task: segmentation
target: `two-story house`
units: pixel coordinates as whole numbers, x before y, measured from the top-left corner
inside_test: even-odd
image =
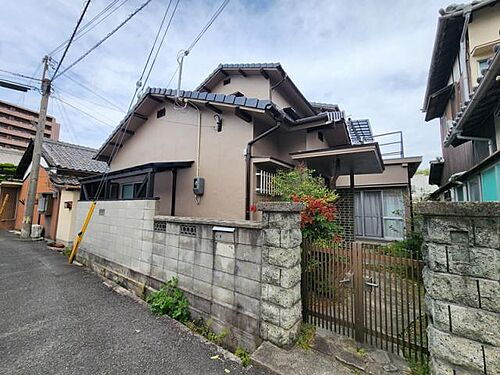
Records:
[[[82,200],[90,200],[96,198],[110,200],[159,198],[159,214],[234,219],[258,219],[258,214],[251,209],[259,200],[271,199],[274,194],[271,175],[280,169],[288,169],[303,163],[314,169],[333,185],[341,175],[347,175],[352,189],[355,175],[381,173],[384,168],[378,144],[374,142],[352,142],[344,112],[335,105],[324,105],[308,102],[280,64],[222,64],[203,81],[195,91],[188,91],[154,88],[147,90],[98,151],[96,158],[109,163],[109,174],[82,179]]]
[[[458,201],[500,201],[500,31],[500,0],[484,0],[465,5],[451,5],[440,12],[424,102],[425,121],[440,118],[440,126],[443,157],[431,162],[429,180],[431,184],[438,185],[439,189],[431,194],[431,198]]]

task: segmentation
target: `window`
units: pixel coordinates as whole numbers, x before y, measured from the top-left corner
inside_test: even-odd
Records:
[[[318,139],[322,142],[324,142],[324,137],[322,132],[318,132]]]
[[[480,202],[481,200],[480,176],[475,176],[475,177],[470,180],[469,179],[468,185],[469,197],[469,201],[474,202]]]
[[[121,190],[121,199],[133,199],[134,197],[134,184],[123,184]]]
[[[500,201],[500,164],[498,164],[484,171],[481,175],[482,199],[484,201]]]
[[[455,200],[460,202],[466,200],[466,190],[465,186],[462,185],[455,188]]]
[[[385,190],[383,191],[366,191],[356,192],[354,205],[355,215],[355,231],[357,237],[382,238],[389,240],[400,239],[404,238],[404,202],[401,190]]]
[[[224,80],[223,83],[224,86],[229,84],[231,81],[231,80],[232,79],[228,78]]]
[[[242,97],[245,95],[239,91],[237,91],[231,94],[232,95],[233,95],[237,97]]]
[[[482,71],[483,69],[487,69],[488,67],[488,59],[482,59],[484,60],[480,60],[476,63],[478,63],[478,76],[481,77],[483,76]]]

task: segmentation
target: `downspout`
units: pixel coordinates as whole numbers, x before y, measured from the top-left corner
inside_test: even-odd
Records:
[[[247,144],[245,151],[246,171],[245,194],[245,219],[250,221],[250,197],[251,175],[251,169],[252,149],[252,145],[277,130],[281,127],[281,120],[279,120],[276,125],[264,132],[260,134],[250,141]]]

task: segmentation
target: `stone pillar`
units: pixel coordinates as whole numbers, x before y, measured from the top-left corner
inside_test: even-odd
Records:
[[[256,205],[262,213],[263,235],[262,259],[261,302],[261,338],[281,347],[286,348],[293,346],[298,335],[302,319],[301,294],[301,249],[302,235],[300,227],[300,212],[305,206],[301,203],[275,202],[263,202]]]
[[[441,375],[468,374],[500,374],[500,203],[472,203],[426,202],[416,204],[416,213],[423,217],[422,229],[424,239],[423,252],[426,265],[423,274],[426,293],[426,305],[429,318],[428,337],[432,373]]]

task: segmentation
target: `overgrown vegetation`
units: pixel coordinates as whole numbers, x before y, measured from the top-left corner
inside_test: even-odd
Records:
[[[305,350],[309,350],[312,346],[313,344],[316,331],[316,327],[314,325],[307,323],[303,323],[301,327],[299,335],[297,341],[297,345],[301,348]]]
[[[415,232],[411,232],[407,234],[406,239],[399,241],[395,241],[389,244],[384,248],[384,252],[388,255],[392,255],[406,257],[411,257],[415,259],[421,259],[422,255],[422,250],[423,238],[421,233]]]
[[[238,347],[235,352],[235,355],[240,358],[242,364],[244,368],[245,367],[249,366],[251,364],[251,360],[250,355],[244,348],[240,347]]]
[[[0,182],[8,179],[14,176],[15,172],[17,168],[14,164],[10,163],[0,163]]]
[[[338,199],[338,195],[326,185],[324,179],[315,175],[314,171],[303,166],[300,166],[292,170],[279,171],[273,180],[278,194],[284,200],[296,202],[303,202],[306,206],[301,215],[301,226],[303,237],[307,240],[317,243],[327,243],[340,240],[341,229],[336,220],[336,211],[334,203]]]
[[[178,283],[178,278],[174,277],[166,282],[160,290],[149,295],[146,300],[150,305],[151,311],[157,316],[166,315],[181,322],[185,323],[190,319],[189,304],[182,290],[177,287]]]
[[[411,375],[429,375],[431,374],[428,360],[426,359],[420,360],[416,360],[412,359],[414,360],[408,360]]]
[[[212,322],[211,318],[206,321],[201,319],[186,322],[186,326],[196,333],[201,335],[210,341],[217,345],[221,345],[224,339],[230,332],[227,328],[223,330],[218,334],[212,330]]]
[[[69,257],[71,253],[71,249],[69,246],[65,248],[62,252],[62,254],[68,258],[69,258]]]

